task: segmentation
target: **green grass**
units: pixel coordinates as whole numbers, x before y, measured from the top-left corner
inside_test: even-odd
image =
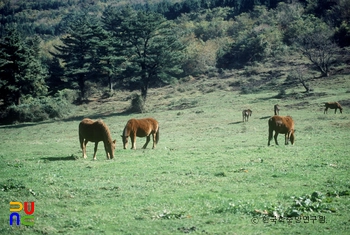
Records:
[[[349,76],[336,76],[331,78],[337,84],[335,90],[329,89],[330,80],[323,79],[315,80],[315,96],[303,96],[301,87],[286,90],[290,98],[281,100],[274,98],[278,92],[269,90],[254,94],[241,95],[239,90],[225,86],[236,78],[218,80],[212,79],[197,81],[151,91],[147,105],[148,113],[134,115],[120,114],[128,105],[128,101],[121,101],[122,93],[111,99],[78,107],[74,116],[67,120],[29,123],[1,127],[0,158],[0,234],[187,234],[347,234],[350,228],[350,181],[349,173],[350,159],[349,136],[350,124],[348,106],[344,106],[343,114],[334,114],[332,109],[327,115],[323,114],[322,102],[328,101],[349,100]],[[78,141],[78,124],[84,116],[103,118],[110,128],[113,139],[117,138],[116,159],[107,161],[101,142],[97,154],[97,161],[92,161],[93,144],[89,142],[87,151],[88,159],[82,159]],[[145,138],[137,138],[137,150],[123,150],[120,135],[128,119],[147,116],[156,118],[160,124],[160,141],[156,149],[140,149],[145,142]],[[281,108],[281,115],[290,115],[294,118],[296,127],[296,141],[294,146],[284,146],[283,134],[279,136],[280,146],[267,146],[267,120],[273,113],[273,106],[277,102]],[[9,226],[9,201],[35,201],[35,226]],[[294,209],[304,216],[324,216],[327,223],[320,223],[319,219],[309,223],[296,223],[295,216],[290,224],[281,222],[273,223],[271,214],[286,214]],[[307,196],[319,191],[323,196],[310,204],[296,207],[295,199],[307,203]],[[248,123],[242,123],[241,110],[251,107],[253,114]],[[270,214],[266,223],[262,222],[264,210]],[[257,219],[257,225],[252,222],[253,218]]]

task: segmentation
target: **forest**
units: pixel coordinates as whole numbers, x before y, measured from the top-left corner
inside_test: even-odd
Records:
[[[78,105],[84,103],[92,94],[109,97],[119,90],[137,91],[139,95],[133,96],[132,103],[139,107],[136,111],[142,112],[144,103],[147,102],[148,89],[176,83],[189,77],[204,76],[215,77],[219,74],[248,66],[255,63],[263,63],[271,58],[275,61],[289,53],[298,53],[308,59],[312,65],[312,69],[318,71],[320,77],[328,77],[332,71],[332,66],[337,63],[350,63],[339,58],[349,57],[350,31],[350,1],[346,0],[223,0],[155,0],[151,1],[139,0],[127,1],[108,0],[0,0],[0,123],[8,123],[41,120],[64,117],[69,111],[71,104]]]

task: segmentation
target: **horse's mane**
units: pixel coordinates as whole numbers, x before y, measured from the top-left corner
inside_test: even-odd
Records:
[[[110,131],[106,124],[100,119],[99,119],[95,122],[98,123],[102,128],[103,132],[107,138],[108,143],[112,143],[113,142]]]

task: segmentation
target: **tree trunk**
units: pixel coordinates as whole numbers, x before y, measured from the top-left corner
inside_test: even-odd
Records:
[[[108,75],[108,79],[109,87],[110,92],[113,92],[113,88],[112,79],[110,75]]]
[[[85,84],[84,75],[79,75],[79,79],[78,77],[79,81],[78,81],[80,92],[80,100],[82,101],[86,98],[85,95]]]

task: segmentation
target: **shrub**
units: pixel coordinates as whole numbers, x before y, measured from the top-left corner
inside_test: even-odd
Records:
[[[8,107],[4,110],[0,116],[0,122],[5,124],[9,124],[23,122],[36,122],[43,121],[48,119],[57,118],[61,118],[68,114],[70,109],[70,105],[67,100],[61,97],[43,97],[39,98],[31,99],[26,103],[19,105],[12,105]]]
[[[131,101],[131,106],[129,107],[128,112],[135,113],[143,113],[145,111],[144,106],[144,101],[140,95],[138,94],[133,94]]]

